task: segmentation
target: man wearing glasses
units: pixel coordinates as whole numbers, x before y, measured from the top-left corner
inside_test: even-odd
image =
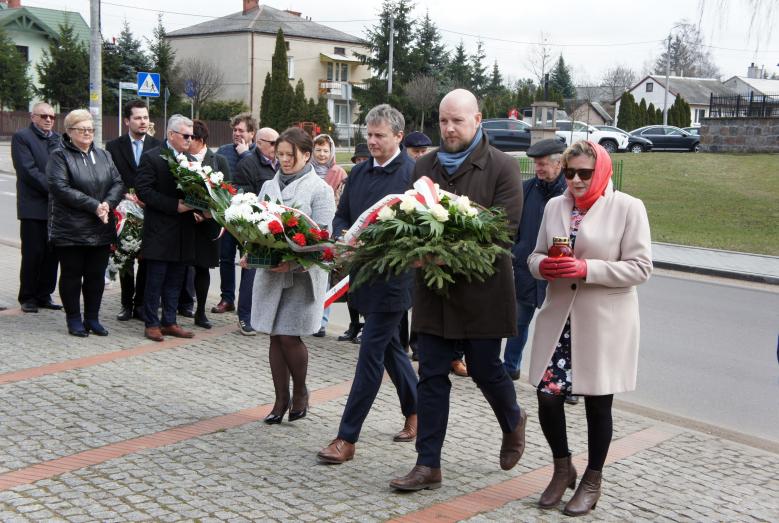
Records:
[[[54,131],[55,115],[53,108],[44,101],[33,105],[30,126],[14,134],[11,148],[13,164],[17,175],[17,216],[20,222],[21,259],[19,300],[23,313],[36,313],[41,308],[58,310],[63,307],[52,302],[51,295],[55,287],[57,275],[57,257],[48,242],[47,229],[49,189],[45,170],[51,152],[59,146],[61,136]]]
[[[146,260],[147,270],[144,300],[145,324],[145,336],[154,341],[163,341],[165,335],[183,338],[192,338],[194,334],[181,328],[176,322],[178,303],[186,267],[194,262],[195,221],[191,215],[192,208],[183,203],[182,194],[177,189],[177,183],[166,161],[160,154],[165,147],[176,155],[184,153],[192,162],[193,158],[188,154],[193,132],[193,121],[177,113],[168,120],[166,141],[162,145],[147,152],[142,155],[136,179],[136,189],[139,197],[145,204],[141,256]],[[162,301],[162,318],[157,314]]]
[[[245,192],[259,193],[263,184],[273,178],[278,168],[278,162],[275,157],[275,146],[278,136],[278,132],[271,128],[261,128],[257,133],[257,145],[249,155],[239,161],[233,177],[234,185]],[[241,277],[237,307],[238,321],[241,334],[249,336],[257,334],[250,322],[252,301],[253,285],[255,277],[255,269],[241,269]]]

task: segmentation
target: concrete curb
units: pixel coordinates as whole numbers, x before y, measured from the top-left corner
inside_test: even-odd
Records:
[[[773,276],[747,273],[741,273],[719,269],[704,267],[699,267],[663,261],[653,261],[654,267],[659,268],[704,275],[713,276],[752,282],[763,283],[773,285],[779,285],[779,278]]]

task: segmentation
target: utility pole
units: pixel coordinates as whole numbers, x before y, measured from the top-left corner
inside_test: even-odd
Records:
[[[669,82],[670,68],[671,46],[671,37],[670,33],[668,37],[667,50],[666,70],[665,79],[664,106],[663,107],[663,126],[667,125],[668,117],[668,94],[670,87]]]
[[[94,136],[94,143],[96,147],[102,147],[103,142],[102,137],[102,40],[100,26],[100,0],[90,0],[90,27],[91,31],[90,46],[89,106],[89,109],[93,119],[93,123],[95,131]],[[121,133],[121,126],[118,131]]]
[[[389,46],[388,69],[388,95],[392,95],[393,69],[394,41],[394,17],[390,15],[389,23],[390,21],[389,32]]]

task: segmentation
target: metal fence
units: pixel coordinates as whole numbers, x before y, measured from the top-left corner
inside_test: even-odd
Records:
[[[749,95],[719,96],[710,95],[709,118],[737,117],[735,118],[761,117],[779,117],[779,94],[756,94],[752,91]]]
[[[532,158],[526,157],[520,157],[519,160],[521,176],[523,181],[533,178],[535,175],[534,163]],[[612,167],[613,171],[612,180],[615,190],[621,190],[622,186],[623,172],[623,160],[612,160]]]

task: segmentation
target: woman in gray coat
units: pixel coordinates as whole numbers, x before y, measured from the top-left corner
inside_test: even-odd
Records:
[[[254,284],[251,323],[256,330],[270,334],[269,358],[276,396],[273,409],[264,421],[269,424],[280,423],[289,408],[289,420],[293,421],[306,415],[308,403],[308,391],[305,383],[308,363],[308,350],[300,336],[314,334],[319,329],[328,282],[327,272],[317,266],[304,271],[286,261],[277,267],[257,270]],[[276,143],[276,157],[280,163],[280,170],[273,179],[264,183],[259,196],[260,200],[269,199],[297,209],[312,218],[320,228],[330,230],[335,211],[335,203],[333,189],[318,176],[309,162],[313,151],[313,140],[299,128],[289,128],[280,135]],[[292,398],[290,402],[289,379],[291,374],[293,383]]]

